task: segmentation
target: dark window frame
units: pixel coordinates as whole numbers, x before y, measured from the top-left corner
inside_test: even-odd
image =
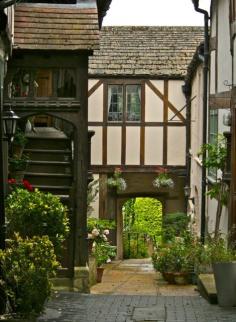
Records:
[[[139,80],[125,80],[121,79],[123,80],[108,80],[106,81],[106,85],[104,89],[105,91],[105,102],[104,107],[106,111],[106,117],[104,121],[110,124],[116,124],[118,125],[123,123],[128,124],[132,124],[132,125],[136,124],[139,125],[141,124],[143,120],[144,106],[143,102],[144,90],[145,90],[143,81]],[[123,99],[122,118],[119,120],[109,120],[109,86],[115,86],[113,85],[118,85],[122,86],[123,91],[122,96],[123,94]],[[128,85],[133,85],[140,86],[140,107],[139,120],[128,120],[127,117],[127,89],[126,91]]]

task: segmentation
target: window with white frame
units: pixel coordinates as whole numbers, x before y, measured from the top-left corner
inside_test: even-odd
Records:
[[[141,84],[115,84],[113,85],[108,85],[108,121],[115,122],[120,122],[124,121],[131,122],[141,122]]]

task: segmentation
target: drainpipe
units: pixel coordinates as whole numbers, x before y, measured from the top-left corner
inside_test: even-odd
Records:
[[[207,11],[199,8],[199,0],[192,0],[194,6],[194,10],[204,15],[204,53],[203,76],[203,118],[202,141],[203,145],[207,143],[207,127],[208,107],[208,75],[209,65],[208,67],[209,61],[209,35],[208,28],[209,15]],[[203,243],[205,238],[206,219],[205,215],[206,209],[206,168],[202,166],[202,184],[201,189],[202,187],[201,198],[201,239]],[[203,153],[202,158],[204,162],[207,153]]]

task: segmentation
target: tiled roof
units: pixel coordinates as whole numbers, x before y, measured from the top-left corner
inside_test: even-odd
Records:
[[[35,4],[17,4],[15,10],[15,21],[14,48],[21,49],[58,50],[91,50],[99,48],[99,38],[98,15],[95,1],[90,1],[88,6],[81,5]]]
[[[108,76],[146,76],[150,75],[164,77],[164,76],[181,77],[186,75],[188,65],[195,52],[196,48],[203,39],[203,28],[199,27],[172,27],[166,26],[162,27],[158,26],[149,27],[143,26],[120,26],[116,27],[102,27],[100,43],[100,50],[94,52],[94,56],[90,57],[89,70],[89,75]]]

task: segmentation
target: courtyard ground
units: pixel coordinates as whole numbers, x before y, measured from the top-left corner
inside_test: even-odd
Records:
[[[221,308],[217,305],[211,305],[199,295],[194,285],[182,286],[167,285],[153,269],[150,260],[127,260],[117,262],[107,265],[102,282],[92,287],[90,294],[67,293],[69,292],[56,293],[54,297],[48,304],[45,314],[37,320],[40,322],[114,322],[220,322],[236,322],[236,308]]]

